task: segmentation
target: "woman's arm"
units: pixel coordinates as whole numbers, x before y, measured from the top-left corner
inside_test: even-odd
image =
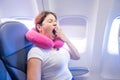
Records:
[[[32,58],[28,60],[27,65],[27,80],[41,80],[41,63],[42,61],[40,59],[36,58]]]
[[[73,44],[71,43],[69,39],[66,39],[65,43],[66,43],[69,49],[69,54],[70,52],[71,59],[77,60],[80,59],[80,54]]]
[[[69,54],[70,52],[71,59],[77,60],[80,59],[80,55],[78,51],[75,47],[66,36],[63,32],[62,29],[58,28],[56,28],[56,35],[60,38],[66,43],[69,48]]]

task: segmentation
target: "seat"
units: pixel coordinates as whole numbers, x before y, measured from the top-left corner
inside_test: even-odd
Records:
[[[27,54],[28,52],[33,45],[28,41],[27,40],[25,37],[25,34],[28,30],[28,28],[23,24],[19,22],[13,21],[7,21],[9,22],[5,22],[0,25],[0,54],[1,58],[3,61],[5,67],[9,74],[12,79],[13,80],[26,80],[26,70]]]
[[[73,79],[71,80],[83,80],[82,76],[88,73],[89,71],[90,70],[86,67],[71,67],[69,68],[73,76]],[[81,77],[81,78],[80,79],[80,77]]]
[[[78,76],[83,75],[89,72],[88,68],[84,67],[71,67],[69,68],[73,76]]]
[[[2,60],[0,58],[0,80],[12,80],[9,74],[4,65]]]

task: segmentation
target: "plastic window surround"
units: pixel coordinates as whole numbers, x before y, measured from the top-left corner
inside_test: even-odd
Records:
[[[86,51],[86,39],[87,39],[86,32],[87,31],[87,17],[84,16],[81,16],[81,15],[72,15],[72,16],[71,15],[63,16],[58,19],[58,23],[61,28],[66,29],[66,30],[62,30],[65,31],[65,34],[67,31],[66,30],[68,30],[68,33],[71,33],[71,31],[69,27],[72,27],[71,29],[73,29],[73,27],[76,27],[77,28],[77,27],[81,27],[81,29],[82,29],[82,27],[84,27],[85,30],[82,30],[84,34],[84,35],[81,36],[76,36],[76,35],[78,35],[78,33],[81,33],[80,31],[78,32],[78,30],[75,29],[74,30],[76,30],[76,31],[72,31],[75,32],[75,36],[74,37],[72,36],[72,37],[71,36],[68,36],[70,40],[75,46],[82,55]],[[65,47],[68,48],[67,45],[65,44]],[[69,29],[66,28],[65,27],[68,27]],[[81,27],[81,25],[83,26]],[[80,28],[78,28],[79,30]],[[70,21],[72,21],[70,22]],[[69,31],[70,31],[70,32]],[[77,34],[76,34],[77,33]]]

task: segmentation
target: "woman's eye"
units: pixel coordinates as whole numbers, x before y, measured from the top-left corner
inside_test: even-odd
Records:
[[[48,20],[49,23],[52,23],[52,20]]]
[[[51,19],[50,20],[49,18],[48,23],[56,22],[56,19],[55,21]]]

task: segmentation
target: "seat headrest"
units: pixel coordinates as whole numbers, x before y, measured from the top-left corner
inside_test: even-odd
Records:
[[[23,24],[19,22],[14,21],[11,21],[3,23],[0,25],[0,48],[1,50],[0,51],[3,50],[1,51],[5,53],[1,55],[7,56],[13,53],[18,50],[19,50],[28,45],[29,45],[29,44],[24,35],[25,35],[25,34],[28,30],[28,28]]]

